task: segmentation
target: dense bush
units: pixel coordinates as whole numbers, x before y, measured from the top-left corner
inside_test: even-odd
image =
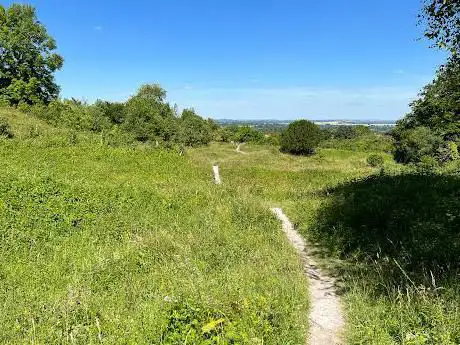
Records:
[[[376,154],[371,154],[367,159],[367,163],[372,167],[379,167],[383,165],[384,163],[384,159],[382,155]]]
[[[412,129],[402,130],[395,129],[393,134],[396,140],[395,144],[394,155],[395,160],[402,163],[416,163],[420,162],[421,158],[425,156],[430,156],[434,157],[438,148],[442,142],[442,138],[437,135],[429,128],[420,126]]]
[[[393,141],[392,137],[378,133],[371,132],[367,135],[359,136],[353,139],[341,139],[331,138],[327,140],[322,141],[319,146],[322,148],[332,148],[336,149],[356,151],[375,152],[391,152],[393,149]]]
[[[419,161],[415,164],[415,168],[418,172],[425,173],[430,173],[435,171],[439,166],[439,164],[435,157],[428,155],[426,155],[421,157]]]
[[[286,130],[282,132],[280,140],[281,149],[283,152],[287,152],[295,154],[313,154],[321,139],[322,135],[320,128],[312,122],[305,120],[298,120],[290,123]]]
[[[150,141],[168,141],[173,140],[178,134],[178,128],[176,119],[173,110],[169,104],[165,102],[166,95],[166,91],[157,85],[142,85],[136,94],[127,101],[125,109],[125,118],[122,127],[127,131],[133,133],[136,139],[143,142]]]
[[[244,126],[238,126],[231,126],[227,127],[231,134],[231,140],[236,142],[243,143],[254,143],[259,144],[263,143],[264,139],[264,134],[248,125]]]
[[[2,118],[0,118],[0,136],[2,137],[11,138],[14,136],[10,125],[6,119]]]
[[[333,133],[334,138],[345,139],[351,139],[355,138],[359,135],[358,133],[353,126],[338,126]]]

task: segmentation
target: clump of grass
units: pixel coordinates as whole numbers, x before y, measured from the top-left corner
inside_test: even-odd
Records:
[[[367,163],[372,167],[381,167],[384,163],[384,159],[382,155],[376,154],[370,154],[367,159]]]
[[[13,138],[14,136],[13,131],[12,133],[11,127],[7,120],[5,118],[1,117],[0,118],[0,137],[9,138]]]

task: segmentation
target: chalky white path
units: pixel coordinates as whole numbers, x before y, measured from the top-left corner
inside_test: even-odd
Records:
[[[340,300],[336,293],[334,279],[321,273],[313,259],[307,253],[308,247],[302,236],[297,232],[292,224],[280,208],[273,208],[272,211],[282,223],[282,227],[288,239],[301,257],[305,269],[305,273],[309,281],[309,287],[311,299],[310,326],[309,331],[308,344],[313,345],[328,345],[343,344],[341,335],[344,325],[344,320]]]
[[[240,142],[237,146],[236,150],[234,150],[238,153],[243,154],[248,154],[245,152],[241,151],[241,147],[242,145]]]
[[[215,184],[220,184],[222,183],[221,180],[219,172],[219,167],[216,165],[215,165],[211,168],[213,169],[214,179]]]

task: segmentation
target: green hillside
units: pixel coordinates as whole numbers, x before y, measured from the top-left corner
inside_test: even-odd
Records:
[[[0,226],[2,230],[0,274],[2,283],[0,293],[2,322],[0,326],[0,343],[133,343],[176,344],[178,340],[187,338],[190,343],[202,343],[207,339],[213,343],[299,343],[304,336],[307,304],[305,282],[298,258],[285,240],[270,212],[258,204],[234,193],[231,188],[213,186],[209,166],[194,166],[188,159],[173,152],[148,148],[112,148],[95,144],[48,143],[52,135],[67,135],[16,112],[2,111],[11,123],[16,138],[0,140],[0,154],[3,165],[0,175]],[[30,126],[39,128],[40,136],[23,140]],[[205,332],[204,326],[217,319],[218,323]]]
[[[101,135],[53,127],[17,110],[3,109],[0,114],[10,125],[11,138],[0,137],[0,154],[3,164],[0,174],[0,227],[2,231],[0,273],[1,284],[0,297],[0,343],[66,343],[209,344],[303,344],[307,333],[309,302],[306,280],[300,260],[280,230],[280,225],[270,212],[270,207],[282,207],[302,233],[314,244],[323,269],[338,277],[347,319],[346,338],[349,344],[455,344],[459,339],[458,286],[456,282],[458,243],[456,232],[459,185],[456,177],[434,174],[417,175],[409,168],[394,163],[389,154],[369,147],[364,152],[351,145],[350,149],[319,148],[313,156],[296,156],[280,153],[276,146],[247,144],[237,153],[233,144],[217,143],[180,152],[141,143],[111,147],[101,139]],[[212,164],[220,165],[223,185],[214,186],[211,171]],[[372,153],[384,157],[383,167],[372,168],[367,161]]]

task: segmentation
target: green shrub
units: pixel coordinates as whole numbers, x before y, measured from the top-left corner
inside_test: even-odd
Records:
[[[458,149],[456,142],[448,141],[439,146],[436,152],[436,159],[437,159],[439,163],[444,164],[450,161],[458,160],[459,156]]]
[[[332,138],[321,142],[319,147],[324,148],[331,148],[343,150],[359,151],[368,152],[391,152],[393,149],[393,139],[389,136],[371,132],[370,134],[357,137],[353,139],[338,139]]]
[[[278,133],[271,133],[264,136],[264,143],[268,145],[277,146],[281,145],[280,144],[280,137]]]
[[[6,119],[4,118],[0,118],[0,136],[8,138],[12,138],[14,136],[10,125]]]
[[[39,118],[56,127],[63,127],[77,131],[101,133],[102,142],[110,145],[119,146],[123,142],[131,142],[132,137],[139,142],[160,143],[167,143],[171,147],[179,143],[188,146],[195,146],[208,144],[212,140],[228,140],[228,133],[221,132],[219,125],[213,120],[201,118],[193,109],[185,109],[180,117],[176,108],[172,108],[165,100],[166,92],[158,85],[143,85],[134,96],[124,103],[115,103],[98,100],[93,105],[76,99],[56,100],[51,102],[47,105],[41,104],[28,105],[21,104],[22,110]],[[264,138],[261,133],[256,132],[262,142]],[[252,132],[251,139],[257,136]],[[113,131],[114,125],[118,128]],[[120,131],[126,134],[121,136]]]
[[[363,136],[371,134],[372,132],[369,126],[361,125],[357,125],[353,127],[354,131],[355,132],[357,136]]]
[[[233,140],[240,143],[246,143],[250,142],[251,143],[260,144],[264,142],[264,137],[263,133],[249,126],[240,126],[235,129],[233,129],[234,131]]]
[[[334,133],[332,129],[330,128],[323,128],[325,129],[321,129],[322,136],[322,140],[325,141],[333,138]]]
[[[427,156],[435,157],[438,149],[442,143],[442,138],[440,137],[429,128],[420,126],[409,130],[398,130],[398,127],[393,133],[395,140],[395,144],[394,157],[397,162],[404,163],[417,163],[421,162],[422,157]]]
[[[384,163],[384,157],[378,154],[371,154],[367,159],[367,163],[372,167],[379,167],[383,165]]]
[[[447,144],[450,150],[450,153],[453,161],[454,160],[460,159],[460,155],[458,151],[458,147],[457,143],[451,141],[447,143]]]
[[[351,139],[355,138],[359,135],[358,133],[353,126],[344,126],[342,125],[337,127],[333,135],[335,137],[333,138],[342,139]]]
[[[439,167],[438,161],[433,157],[428,155],[424,155],[426,156],[421,157],[420,161],[416,164],[416,169],[421,172],[431,172],[435,170],[435,169]]]
[[[114,147],[126,146],[132,144],[135,140],[133,136],[131,134],[121,130],[119,126],[115,126],[111,129],[106,131],[101,132],[101,140],[103,144]]]
[[[309,121],[305,120],[298,120],[290,123],[286,130],[282,132],[280,140],[281,151],[296,154],[313,154],[322,137],[322,133],[320,127]]]

